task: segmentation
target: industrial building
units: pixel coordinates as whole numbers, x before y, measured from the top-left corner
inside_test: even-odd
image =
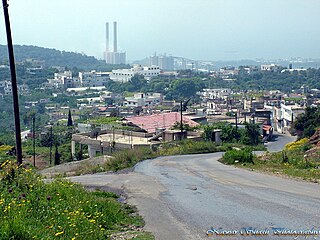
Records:
[[[110,48],[109,24],[107,21],[106,26],[106,43],[105,60],[107,64],[126,64],[126,53],[124,52],[120,52],[118,51],[117,40],[117,22],[113,22],[113,28],[114,32],[113,41],[113,47],[112,52]]]

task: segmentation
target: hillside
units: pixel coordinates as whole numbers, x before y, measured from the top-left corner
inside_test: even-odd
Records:
[[[61,66],[71,68],[76,67],[79,69],[90,70],[94,69],[99,70],[103,70],[108,69],[108,65],[103,61],[99,60],[92,56],[88,56],[83,54],[52,49],[34,46],[18,45],[14,45],[15,58],[16,62],[20,62],[30,58],[38,60],[45,61],[46,66]],[[8,61],[7,45],[0,45],[0,64]]]

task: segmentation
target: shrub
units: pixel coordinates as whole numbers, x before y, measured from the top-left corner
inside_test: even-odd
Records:
[[[254,163],[253,160],[253,156],[252,151],[250,148],[246,148],[242,150],[239,150],[234,149],[227,151],[224,155],[222,159],[223,162],[227,164],[244,163]]]
[[[106,169],[116,171],[123,169],[132,167],[137,163],[140,161],[147,159],[154,158],[158,156],[156,152],[153,151],[149,148],[145,147],[145,148],[132,149],[128,149],[116,152],[113,155],[113,157],[110,161],[106,163]]]
[[[297,141],[286,144],[285,147],[288,150],[295,150],[305,146],[306,144],[307,146],[308,140],[307,138],[303,138]]]

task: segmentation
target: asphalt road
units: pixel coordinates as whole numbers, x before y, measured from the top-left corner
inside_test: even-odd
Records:
[[[300,182],[241,169],[221,164],[217,161],[223,153],[210,154],[163,157],[152,160],[148,160],[138,164],[133,172],[122,174],[101,174],[72,177],[71,180],[93,187],[122,189],[126,193],[128,203],[136,205],[146,222],[146,230],[153,232],[157,239],[253,239],[293,239],[294,237],[277,236],[272,233],[273,229],[280,228],[295,230],[308,230],[315,229],[320,230],[320,184]],[[238,231],[244,228],[272,231],[266,236],[260,237],[243,237],[238,233],[234,236],[216,236],[208,237],[205,232],[212,227],[216,229]],[[320,233],[316,238],[320,239]]]
[[[286,143],[292,142],[296,140],[296,138],[297,137],[283,134],[275,134],[274,137],[276,137],[272,141],[265,143],[265,145],[267,148],[269,152],[277,152],[282,150]]]

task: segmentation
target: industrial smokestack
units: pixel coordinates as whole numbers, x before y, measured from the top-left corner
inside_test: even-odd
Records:
[[[116,21],[112,24],[114,24],[114,47],[113,51],[116,52],[117,52],[117,22]]]
[[[109,52],[109,24],[110,23],[106,22],[106,52]]]

